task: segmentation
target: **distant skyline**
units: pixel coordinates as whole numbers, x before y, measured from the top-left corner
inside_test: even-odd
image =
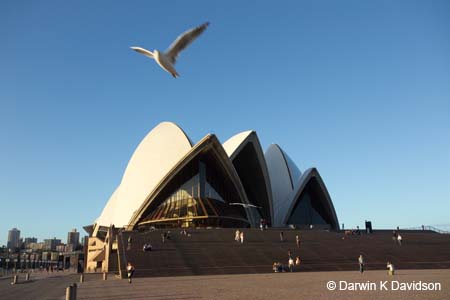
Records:
[[[9,242],[11,231],[15,232],[17,232],[12,234],[11,238],[13,243],[17,243],[20,239],[21,240],[25,243],[27,239],[36,239],[38,243],[43,242],[48,239],[54,239],[61,240],[62,243],[66,244],[66,243],[68,239],[64,239],[64,237],[58,237],[54,236],[50,237],[46,237],[38,238],[34,236],[27,235],[23,235],[22,231],[18,228],[15,227],[13,228],[8,229],[7,234],[7,239],[5,243],[5,244],[0,243],[0,246],[5,246],[10,247]],[[66,237],[71,236],[71,239],[76,240],[77,236],[79,241],[80,237],[80,231],[76,230],[75,232],[73,228],[66,232]],[[18,235],[17,233],[18,230]]]
[[[97,1],[58,2],[45,0],[38,2],[6,1],[0,2],[0,106],[0,200],[1,204],[0,243],[6,245],[8,230],[17,226],[23,237],[64,238],[73,227],[84,234],[83,226],[94,223],[121,179],[127,163],[138,144],[151,129],[162,121],[174,121],[196,142],[209,132],[215,133],[221,142],[244,130],[257,130],[264,151],[273,143],[279,144],[302,170],[316,166],[326,183],[340,222],[347,228],[364,225],[364,220],[372,220],[374,228],[413,227],[427,225],[449,224],[450,198],[450,17],[450,1],[387,0],[373,1],[346,0],[298,1],[219,2],[201,1],[195,5],[182,1],[152,2],[145,1],[123,2]],[[149,49],[165,49],[182,31],[210,21],[208,29],[182,54],[176,66],[180,77],[175,80],[149,59],[131,50],[129,46],[139,46]]]

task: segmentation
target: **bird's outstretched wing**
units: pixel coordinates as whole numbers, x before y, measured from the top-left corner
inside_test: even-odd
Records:
[[[150,51],[140,47],[129,47],[132,49],[139,53],[140,53],[148,57],[153,58],[154,58],[153,53]]]
[[[246,208],[251,207],[257,208],[261,208],[262,207],[258,206],[252,204],[238,203],[227,203],[230,205],[237,205],[242,206]]]
[[[207,22],[195,28],[189,30],[180,35],[170,46],[166,52],[167,57],[170,59],[173,64],[176,62],[176,59],[179,53],[183,50],[189,45],[209,26],[209,22]]]
[[[262,208],[262,207],[251,204],[247,204],[248,207],[261,208]]]

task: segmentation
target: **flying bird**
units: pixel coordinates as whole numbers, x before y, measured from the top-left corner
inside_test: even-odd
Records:
[[[237,205],[242,206],[246,208],[251,207],[256,208],[260,208],[262,207],[251,204],[237,203],[229,203],[229,205]]]
[[[174,67],[177,58],[180,52],[188,46],[209,26],[209,21],[197,27],[192,29],[185,32],[179,36],[177,38],[170,46],[165,52],[161,52],[156,49],[152,52],[146,49],[139,47],[130,47],[135,51],[155,60],[160,66],[163,69],[169,73],[175,78],[179,77],[179,75]]]

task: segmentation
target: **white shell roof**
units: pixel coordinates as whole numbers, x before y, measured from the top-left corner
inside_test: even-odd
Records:
[[[273,218],[274,226],[281,226],[283,221],[292,201],[289,196],[294,189],[294,182],[296,184],[301,175],[301,172],[293,162],[277,144],[270,145],[265,154],[265,157],[271,183],[273,207]]]
[[[113,224],[117,227],[122,227],[128,224],[136,209],[138,209],[161,180],[171,169],[178,162],[191,150],[192,146],[190,140],[185,134],[176,124],[169,122],[162,122],[147,134],[136,149],[132,156],[124,173],[121,183],[111,197],[97,221],[97,225],[106,226]]]
[[[264,177],[265,183],[265,189],[267,192],[268,208],[270,215],[271,219],[273,215],[273,208],[272,193],[270,179],[270,175],[268,171],[267,163],[258,138],[256,132],[252,130],[248,130],[237,134],[228,139],[224,144],[223,142],[223,147],[229,157],[233,160],[235,155],[238,155],[241,150],[246,146],[246,142],[249,138],[253,138],[253,142],[255,149],[257,158],[260,164],[260,167]],[[273,220],[270,221],[273,223]]]
[[[162,122],[149,132],[135,150],[129,162],[119,185],[111,196],[96,222],[97,226],[109,226],[113,224],[117,227],[123,227],[129,224],[133,216],[141,207],[167,174],[193,149],[192,143],[180,127],[170,122]],[[277,144],[272,144],[265,153],[263,159],[267,167],[269,184],[268,193],[271,189],[273,226],[282,226],[288,212],[292,207],[295,196],[304,184],[302,173],[289,156]],[[255,131],[249,130],[240,133],[230,138],[222,145],[228,157],[232,158],[244,144],[245,140]]]
[[[289,156],[288,154],[281,149],[282,152],[286,162],[294,187],[295,188],[298,181],[302,175],[302,173],[295,163],[294,162]]]
[[[223,142],[223,146],[228,156],[231,157],[234,153],[241,145],[244,140],[254,131],[250,130],[249,131],[245,131],[235,135],[230,138],[224,143]]]

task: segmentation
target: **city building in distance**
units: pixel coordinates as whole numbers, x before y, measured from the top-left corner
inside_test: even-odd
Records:
[[[68,245],[70,244],[76,247],[79,245],[79,238],[80,234],[76,229],[72,229],[69,233],[68,231],[67,243]]]
[[[19,230],[16,228],[12,228],[8,233],[7,248],[12,249],[17,248],[21,246],[20,237],[20,230]]]
[[[57,246],[61,244],[61,240],[60,239],[56,239],[56,237],[52,238],[54,239],[44,239],[44,245],[43,249],[46,250],[50,250],[55,251]]]

